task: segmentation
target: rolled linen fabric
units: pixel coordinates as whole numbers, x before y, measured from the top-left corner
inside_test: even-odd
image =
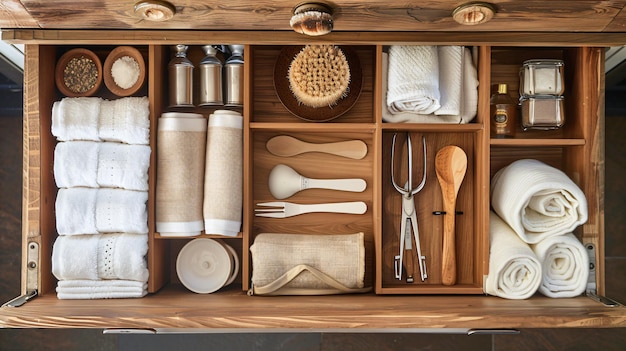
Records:
[[[61,235],[70,235],[112,233],[147,233],[147,206],[148,192],[107,188],[78,188],[62,188],[58,191],[55,208],[57,232]]]
[[[127,280],[63,280],[58,282],[56,291],[58,299],[98,299],[121,298],[139,298],[147,295],[147,283]]]
[[[439,73],[437,47],[412,45],[406,46],[394,46],[389,48],[389,61],[387,105],[391,113],[412,112],[422,114],[430,114],[440,108]]]
[[[150,145],[132,145],[120,143],[108,142],[78,141],[57,142],[54,155],[54,175],[57,186],[61,188],[78,187],[110,187],[144,191],[148,191],[148,170],[150,163]]]
[[[218,110],[209,117],[207,136],[207,144],[204,186],[204,204],[203,209],[205,230],[206,234],[217,234],[229,236],[235,236],[240,232],[242,219],[243,165],[243,117],[238,112],[223,110]]]
[[[59,101],[54,102],[52,108],[51,131],[54,136],[60,141],[83,140],[99,141],[98,124],[101,103],[102,99],[98,97],[66,97]]]
[[[103,100],[101,104],[100,111],[98,118],[98,134],[100,139],[104,141],[113,141],[134,144],[148,145],[150,132],[150,119],[149,102],[148,97],[126,97],[114,100]]]
[[[145,258],[148,248],[148,239],[147,234],[110,234],[58,236],[53,246],[52,259],[52,271],[55,277],[60,280],[69,280],[86,279],[90,280],[113,279],[119,279],[146,282],[149,275]]]
[[[517,234],[503,221],[494,213],[490,211],[490,239],[489,272],[484,284],[485,293],[508,299],[526,299],[532,296],[538,289],[542,280],[542,268],[541,263],[529,245],[521,240]]]
[[[203,202],[206,142],[207,120],[200,114],[177,114],[177,117],[161,117],[158,122],[157,151],[156,217],[156,230],[163,236],[190,236],[199,235],[204,228],[203,221]]]
[[[529,159],[525,159],[516,161],[500,170],[495,174],[491,181],[491,204],[495,212],[526,242],[530,244],[535,244],[548,237],[570,233],[578,226],[587,221],[587,203],[584,193],[564,172],[537,160]]]
[[[542,263],[543,278],[538,291],[545,296],[556,298],[580,296],[585,290],[589,273],[589,259],[585,248],[582,244],[571,232],[564,235],[554,236],[544,239],[532,247],[537,256]]]

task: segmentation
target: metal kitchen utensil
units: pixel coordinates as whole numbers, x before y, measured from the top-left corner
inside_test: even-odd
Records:
[[[414,189],[412,186],[412,171],[413,173],[412,148],[410,134],[407,132],[407,143],[408,179],[403,188],[397,185],[394,175],[394,163],[395,145],[397,133],[393,137],[392,141],[391,162],[391,178],[393,186],[402,196],[402,214],[400,234],[400,242],[399,253],[394,259],[395,276],[398,280],[402,280],[402,274],[404,255],[405,250],[408,251],[407,264],[405,269],[407,270],[407,282],[413,282],[413,247],[410,234],[412,230],[416,248],[421,280],[424,281],[427,277],[425,257],[422,255],[421,250],[416,210],[415,211],[414,195],[418,193],[423,187],[426,181],[426,176],[427,158],[425,137],[422,137],[424,161],[422,181]]]
[[[334,213],[357,214],[364,214],[367,210],[367,205],[361,201],[357,201],[353,202],[326,203],[312,204],[299,204],[288,202],[272,202],[258,203],[257,206],[263,207],[255,209],[255,215],[260,217],[285,218],[307,213],[320,212]]]
[[[336,142],[322,143],[314,143],[306,142],[291,136],[285,135],[280,135],[274,137],[267,141],[266,146],[269,152],[278,156],[288,157],[297,155],[308,152],[321,152],[354,159],[361,159],[365,157],[367,153],[367,146],[362,140],[352,140]]]
[[[344,179],[314,179],[305,177],[301,175],[292,168],[283,164],[277,164],[271,171],[269,177],[269,188],[272,195],[277,199],[284,199],[289,197],[302,190],[315,188],[320,189],[326,189],[356,192],[363,192],[366,188],[366,184],[365,180],[356,178]]]

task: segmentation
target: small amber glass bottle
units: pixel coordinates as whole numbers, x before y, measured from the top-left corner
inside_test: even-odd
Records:
[[[492,137],[503,138],[514,137],[517,120],[517,103],[515,99],[508,94],[507,84],[499,84],[497,93],[493,94],[490,101],[491,133]]]

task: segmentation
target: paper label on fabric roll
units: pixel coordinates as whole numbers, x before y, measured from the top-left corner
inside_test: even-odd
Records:
[[[159,118],[158,123],[158,131],[182,131],[199,132],[203,132],[207,130],[207,123],[205,119],[197,118]]]
[[[233,111],[225,110],[219,110],[209,116],[208,127],[223,127],[239,129],[243,129],[243,117],[238,113]]]

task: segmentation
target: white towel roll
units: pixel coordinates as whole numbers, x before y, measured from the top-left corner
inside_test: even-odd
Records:
[[[148,193],[144,191],[136,191],[120,189],[102,188],[82,188],[62,188],[58,191],[55,208],[57,232],[62,235],[98,234],[103,233],[147,233],[147,205]]]
[[[238,112],[223,110],[216,110],[209,118],[207,137],[207,144],[205,172],[204,199],[203,209],[205,232],[209,234],[218,234],[228,236],[236,236],[241,229],[243,198],[242,200],[243,184],[243,117]]]
[[[119,234],[115,234],[58,236],[53,246],[52,259],[52,271],[55,277],[60,280],[72,280],[83,279],[92,280],[113,279],[132,280],[146,283],[149,275],[145,258],[148,248],[148,239],[147,234]]]
[[[511,228],[494,213],[490,211],[490,240],[489,273],[484,283],[484,289],[485,293],[509,299],[526,299],[532,296],[540,286],[542,278],[542,265],[528,244],[524,243]]]
[[[491,181],[491,204],[495,212],[526,242],[530,244],[535,244],[548,237],[570,233],[578,226],[587,221],[587,204],[585,196],[581,189],[563,172],[538,160],[528,159],[516,161],[500,170],[495,174]]]
[[[80,140],[84,140],[99,141],[98,124],[98,118],[100,111],[100,106],[102,99],[98,97],[66,97],[59,101],[53,103],[52,114],[51,132],[59,141]]]
[[[391,113],[411,112],[423,114],[430,114],[440,108],[439,75],[437,46],[420,46],[416,45],[398,46],[393,45],[389,50],[389,67],[388,84],[387,105]]]
[[[589,259],[585,248],[582,244],[571,232],[564,235],[554,236],[544,239],[532,247],[537,256],[542,263],[543,278],[539,288],[539,292],[546,296],[556,298],[580,296],[585,290],[589,273]]]
[[[158,151],[157,156],[156,213],[156,229],[162,236],[192,236],[199,235],[204,228],[203,217],[203,202],[206,142],[207,121],[202,115],[192,114],[183,114],[175,118],[163,117],[159,118],[158,125],[157,145]]]
[[[98,299],[121,298],[138,298],[147,295],[147,283],[135,281],[119,280],[66,280],[59,281],[56,289],[58,299]]]
[[[54,156],[54,175],[57,186],[61,188],[78,187],[108,187],[144,191],[148,191],[148,170],[150,163],[150,145],[133,145],[110,142],[75,141],[57,143]]]

